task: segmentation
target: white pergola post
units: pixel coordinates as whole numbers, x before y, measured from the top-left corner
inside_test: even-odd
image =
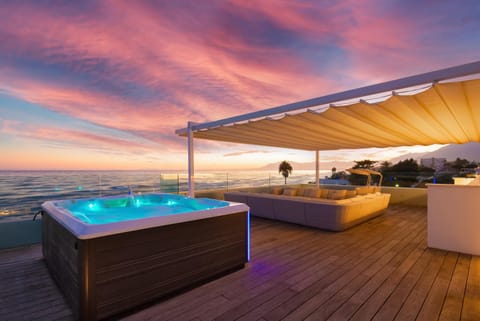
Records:
[[[193,132],[192,128],[193,124],[192,122],[188,122],[187,128],[188,130],[187,136],[188,140],[188,196],[192,198],[196,197],[195,196],[194,185],[194,157],[193,136]]]
[[[316,161],[316,165],[315,169],[316,173],[316,186],[318,189],[320,184],[319,181],[320,178],[319,173],[319,150],[317,150],[315,151]]]

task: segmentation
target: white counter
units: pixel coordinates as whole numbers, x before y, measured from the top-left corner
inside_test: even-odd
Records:
[[[428,246],[434,248],[476,255],[480,255],[480,185],[428,184]]]
[[[472,183],[475,179],[476,178],[470,177],[452,177],[455,185],[468,185]]]

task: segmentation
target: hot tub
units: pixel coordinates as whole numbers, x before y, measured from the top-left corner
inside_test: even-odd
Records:
[[[249,259],[249,220],[248,207],[243,204],[207,199],[193,199],[173,194],[146,194],[90,199],[47,201],[43,205],[43,253],[50,273],[64,294],[77,318],[83,320],[97,320],[117,314],[242,267]]]

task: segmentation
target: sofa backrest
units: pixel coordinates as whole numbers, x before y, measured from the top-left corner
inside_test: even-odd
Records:
[[[322,186],[322,188],[310,187],[304,185],[302,186],[274,187],[270,188],[270,194],[277,195],[291,196],[295,196],[311,198],[318,198],[338,200],[351,198],[358,196],[366,195],[376,193],[380,193],[381,187],[373,186],[349,186],[343,189],[338,186],[332,189],[329,185],[327,189]]]

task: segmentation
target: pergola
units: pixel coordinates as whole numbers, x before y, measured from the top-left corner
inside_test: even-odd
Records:
[[[177,130],[176,134],[188,137],[189,196],[194,197],[194,162],[193,139],[197,138],[220,141],[316,151],[316,182],[319,183],[319,150],[354,149],[376,147],[388,147],[476,142],[480,142],[480,61],[475,62],[328,95],[220,120],[202,123],[188,122],[188,127]]]

